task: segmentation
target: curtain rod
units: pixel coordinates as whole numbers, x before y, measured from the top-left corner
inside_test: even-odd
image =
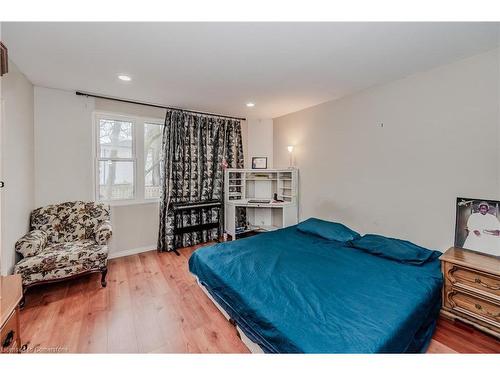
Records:
[[[152,107],[158,108],[165,109],[177,110],[190,113],[211,116],[234,119],[239,120],[246,121],[246,118],[224,115],[216,114],[207,112],[203,112],[178,108],[148,103],[130,100],[111,97],[105,96],[89,93],[84,92],[76,91],[76,95],[80,96],[84,96],[102,99],[110,100],[132,104],[134,104]]]

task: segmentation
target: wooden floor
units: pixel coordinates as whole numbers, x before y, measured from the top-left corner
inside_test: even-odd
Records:
[[[101,288],[98,273],[67,282],[42,286],[31,289],[26,296],[26,305],[21,314],[21,330],[23,343],[27,344],[27,352],[56,352],[103,353],[108,352],[157,353],[249,353],[247,349],[237,336],[236,330],[223,316],[201,290],[188,270],[187,261],[195,248],[181,249],[181,256],[153,251],[116,259],[109,260],[108,287]],[[500,353],[500,341],[465,325],[440,320],[428,352],[433,353]]]

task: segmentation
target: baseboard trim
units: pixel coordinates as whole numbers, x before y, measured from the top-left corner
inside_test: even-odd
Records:
[[[112,253],[108,255],[108,259],[112,259],[117,258],[133,255],[149,251],[156,250],[157,246],[155,243],[154,245],[150,245],[148,246],[135,248]]]

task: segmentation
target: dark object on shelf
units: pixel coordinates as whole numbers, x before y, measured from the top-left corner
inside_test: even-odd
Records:
[[[8,72],[8,50],[6,46],[2,43],[0,41],[0,76],[2,76]]]
[[[171,208],[174,214],[174,225],[173,232],[174,236],[189,233],[205,231],[206,230],[217,229],[217,241],[219,241],[222,233],[221,227],[222,219],[222,202],[219,200],[208,200],[204,201],[189,202],[177,203],[171,203]],[[182,218],[178,217],[177,213],[183,212],[181,211],[190,211],[192,215],[197,215],[199,224],[183,226],[182,222]],[[216,216],[218,220],[207,223],[202,223],[203,212],[204,210],[209,211],[216,208],[218,211]],[[180,254],[177,250],[175,237],[173,243],[173,252],[179,256]],[[215,215],[209,214],[212,218]]]

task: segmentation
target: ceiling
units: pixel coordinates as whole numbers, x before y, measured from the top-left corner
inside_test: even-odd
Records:
[[[352,93],[374,85],[390,81],[495,48],[499,45],[499,23],[109,23],[2,23],[2,36],[9,49],[9,55],[15,63],[35,85],[70,90],[77,90],[198,110],[256,118],[273,118]],[[119,81],[116,76],[121,73],[129,74],[133,79],[130,83]],[[255,108],[247,108],[244,104],[250,101],[255,103]]]

